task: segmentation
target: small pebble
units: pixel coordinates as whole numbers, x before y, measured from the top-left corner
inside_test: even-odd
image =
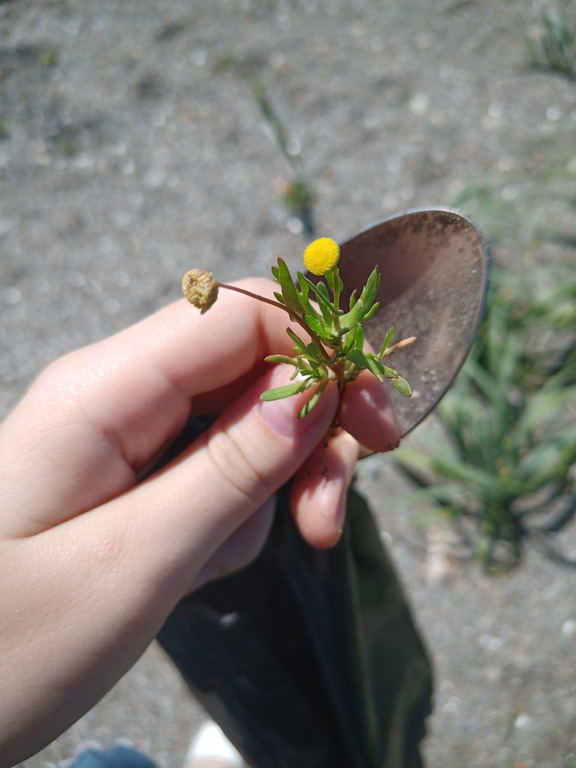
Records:
[[[528,715],[524,713],[520,713],[517,717],[514,724],[515,728],[522,730],[528,730],[532,727],[533,719]]]
[[[563,636],[568,638],[572,638],[576,636],[576,620],[570,619],[565,621],[562,625],[561,631]]]

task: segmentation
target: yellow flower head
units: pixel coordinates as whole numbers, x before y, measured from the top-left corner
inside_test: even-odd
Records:
[[[331,271],[336,265],[339,259],[340,251],[338,244],[331,238],[324,237],[314,241],[308,245],[304,253],[304,263],[308,271],[313,274],[319,276],[323,275]]]

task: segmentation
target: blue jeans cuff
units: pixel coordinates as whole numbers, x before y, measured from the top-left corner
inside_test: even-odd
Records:
[[[157,768],[156,764],[143,754],[129,747],[119,745],[109,749],[103,750],[93,748],[89,748],[81,752],[72,762],[68,764],[67,768]]]

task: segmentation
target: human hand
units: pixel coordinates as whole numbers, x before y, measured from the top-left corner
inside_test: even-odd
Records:
[[[280,366],[270,370],[262,361],[268,353],[290,352],[283,312],[228,292],[208,314],[200,315],[182,300],[112,338],[65,356],[47,369],[0,428],[0,549],[0,646],[2,699],[0,703],[0,763],[13,764],[38,751],[90,708],[142,654],[178,601],[193,588],[254,558],[265,539],[271,519],[274,492],[293,476],[292,508],[301,531],[310,544],[326,547],[336,542],[342,526],[345,494],[362,443],[373,450],[386,450],[398,443],[399,433],[384,388],[370,375],[349,385],[340,404],[336,387],[330,388],[308,417],[295,419],[305,395],[267,403],[260,401],[260,392],[284,382],[290,374]],[[139,481],[149,467],[182,430],[190,414],[220,414],[214,425],[168,466]],[[326,434],[337,413],[343,430],[324,446]],[[272,286],[266,281],[244,281],[251,290],[270,294]]]

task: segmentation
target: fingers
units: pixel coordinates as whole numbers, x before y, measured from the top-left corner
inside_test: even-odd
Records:
[[[30,536],[112,499],[135,485],[138,472],[182,430],[196,398],[204,398],[204,411],[217,412],[223,408],[223,392],[228,403],[252,383],[265,366],[263,359],[269,353],[288,350],[289,340],[285,332],[287,318],[282,311],[235,293],[223,291],[217,306],[203,316],[182,299],[116,336],[68,355],[48,368],[18,407],[0,427],[0,462],[12,467],[10,475],[0,486],[0,507],[14,512],[4,516],[0,524],[7,536]],[[271,292],[271,282],[259,280],[242,283],[261,293]],[[209,393],[216,390],[211,402]]]
[[[311,545],[322,548],[331,547],[338,542],[343,528],[346,503],[346,493],[353,476],[355,465],[358,457],[359,445],[351,435],[342,430],[319,444],[306,462],[295,474],[291,490],[291,503],[292,511],[301,534]]]
[[[289,352],[290,342],[285,332],[287,319],[282,311],[235,293],[222,291],[218,304],[204,316],[181,300],[112,338],[69,355],[48,369],[18,408],[0,428],[0,460],[11,465],[11,472],[0,488],[0,503],[7,512],[0,524],[6,536],[29,536],[69,519],[134,488],[140,471],[181,431],[190,412],[218,413],[250,386],[265,368],[263,360],[267,353]],[[371,451],[387,450],[397,444],[399,434],[385,388],[365,372],[357,381],[346,386],[338,417],[340,424]],[[246,281],[242,284],[260,293],[270,294],[274,286],[268,281]]]
[[[291,506],[296,521],[302,535],[312,546],[329,547],[337,543],[341,533],[344,519],[347,489],[352,479],[356,462],[365,453],[388,451],[396,447],[400,439],[400,431],[390,403],[387,387],[379,382],[371,373],[364,371],[355,382],[348,383],[342,395],[336,420],[341,429],[318,447],[296,474],[292,486]]]
[[[276,366],[226,410],[210,429],[196,440],[187,450],[168,466],[128,493],[92,513],[104,516],[99,528],[110,531],[110,526],[117,527],[119,536],[128,528],[147,553],[153,541],[153,552],[147,554],[146,569],[156,569],[155,583],[161,584],[172,575],[178,579],[185,573],[186,583],[177,582],[176,590],[188,589],[192,579],[217,551],[296,471],[322,440],[334,418],[338,405],[338,392],[335,385],[329,385],[317,406],[303,420],[296,417],[304,401],[311,393],[270,402],[260,401],[260,394],[265,389],[287,383],[291,372],[283,366]]]
[[[347,383],[343,393],[338,413],[338,422],[341,427],[355,437],[361,445],[371,452],[385,452],[396,448],[399,444],[401,436],[399,426],[392,408],[386,383],[380,383],[369,371],[363,371],[354,382]]]
[[[207,582],[223,577],[247,565],[258,556],[267,539],[273,522],[276,506],[276,496],[272,496],[268,501],[234,532],[231,537],[220,546],[196,575],[190,586],[190,591],[196,590]]]

